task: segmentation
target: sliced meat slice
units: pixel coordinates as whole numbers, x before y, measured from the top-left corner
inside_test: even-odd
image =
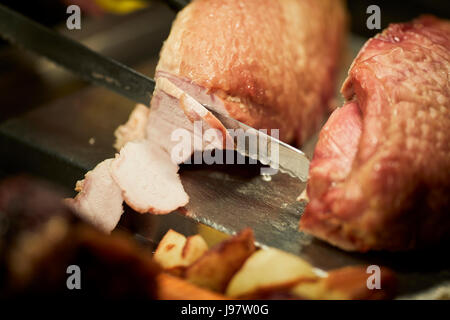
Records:
[[[181,184],[178,174],[178,164],[188,159],[194,151],[200,151],[210,148],[223,148],[225,140],[228,136],[226,129],[207,109],[166,78],[158,79],[147,124],[147,140],[129,142],[122,149],[112,164],[112,173],[113,177],[123,192],[123,196],[127,204],[135,210],[142,213],[149,212],[156,214],[162,214],[169,213],[187,204],[189,199]],[[187,134],[188,139],[179,141],[176,134],[176,130],[183,130],[182,133]],[[207,142],[203,139],[204,133],[209,130],[212,134]],[[195,122],[201,125],[201,130],[195,130]]]
[[[110,231],[116,226],[122,213],[122,202],[124,201],[137,212],[144,213],[164,214],[169,213],[187,204],[189,197],[184,190],[178,175],[178,164],[183,162],[190,157],[194,150],[202,150],[214,148],[222,148],[229,135],[225,128],[207,109],[167,79],[158,79],[151,111],[143,105],[137,105],[128,122],[116,131],[116,146],[124,145],[114,160],[110,159],[104,161],[86,175],[86,180],[78,182],[76,190],[80,192],[75,199],[67,200],[87,219],[97,226],[106,231]],[[189,137],[185,145],[173,137],[174,130],[183,130]],[[197,131],[194,127],[195,122],[201,123],[202,131]],[[209,130],[209,139],[203,139],[204,133]],[[182,156],[173,155],[177,151],[182,151]],[[201,143],[196,145],[194,135]]]
[[[123,212],[123,205],[122,191],[112,178],[110,168],[113,159],[107,159],[100,163],[91,171],[86,174],[84,179],[77,182],[75,190],[79,192],[75,198],[66,200],[69,205],[73,207],[80,217],[102,230],[106,232],[111,232],[117,224]]]
[[[216,94],[211,90],[202,86],[198,85],[194,82],[186,78],[183,78],[161,70],[160,70],[155,73],[155,79],[165,78],[171,82],[183,91],[200,103],[206,105],[210,107],[217,112],[221,112],[222,114],[229,115],[228,109],[226,107],[224,98]],[[234,102],[238,102],[236,98]]]
[[[125,145],[116,157],[111,165],[111,170],[113,178],[120,188],[126,203],[137,212],[144,213],[150,212],[156,214],[162,214],[169,213],[187,204],[189,199],[182,186],[181,182],[177,173],[178,169],[178,165],[172,162],[169,154],[157,145],[145,140],[137,142],[130,142]]]
[[[442,243],[450,238],[450,97],[450,22],[429,16],[424,16],[410,23],[392,25],[382,33],[367,42],[352,65],[342,91],[348,103],[332,115],[322,132],[311,164],[310,177],[307,190],[310,201],[300,221],[301,229],[344,249],[361,251],[374,250],[405,250]]]
[[[124,124],[118,127],[115,132],[116,141],[114,146],[118,151],[128,142],[137,140],[141,140],[146,138],[146,129],[148,120],[149,112],[150,111],[148,107],[142,104],[137,104],[130,115],[128,121]]]
[[[154,95],[151,104],[150,114],[147,126],[147,136],[149,140],[165,149],[172,156],[172,160],[178,164],[185,162],[191,156],[194,151],[201,151],[212,148],[223,149],[228,145],[232,146],[233,140],[229,135],[226,129],[218,119],[202,105],[188,94],[177,86],[167,78],[158,78]],[[187,139],[181,139],[181,134],[189,134]]]

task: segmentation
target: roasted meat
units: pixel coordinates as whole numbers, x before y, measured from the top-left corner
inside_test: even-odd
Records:
[[[168,38],[163,47],[155,75],[156,86],[149,110],[139,104],[133,112],[128,122],[116,130],[116,147],[121,155],[95,168],[77,188],[80,193],[72,203],[82,215],[105,231],[112,231],[122,212],[121,200],[137,211],[159,214],[169,213],[187,204],[189,200],[177,175],[178,165],[191,158],[192,152],[228,148],[229,136],[223,125],[202,104],[229,115],[256,128],[279,129],[281,138],[292,143],[301,143],[312,134],[328,112],[333,94],[338,64],[345,40],[346,16],[342,1],[330,0],[239,1],[195,0],[178,14]],[[181,129],[190,134],[187,140],[176,133]],[[112,188],[103,195],[97,192],[108,185]],[[196,123],[201,125],[200,131],[196,130]]]
[[[256,128],[279,129],[281,138],[288,142],[301,144],[317,129],[326,114],[335,91],[335,80],[340,55],[342,51],[346,33],[346,17],[342,1],[330,0],[245,0],[195,0],[178,14],[169,36],[162,49],[155,77],[168,79],[200,102],[228,114],[232,117]]]
[[[179,167],[172,162],[168,153],[147,141],[130,142],[123,148],[112,164],[112,176],[122,190],[125,201],[135,210],[142,213],[151,212],[156,214],[161,213],[168,213],[188,203],[188,197],[183,188],[177,173]]]
[[[361,251],[374,250],[405,250],[433,244],[449,238],[450,228],[450,22],[424,15],[410,23],[391,25],[383,32],[366,43],[353,63],[342,89],[343,94],[347,101],[343,107],[334,112],[321,132],[311,165],[307,191],[309,202],[300,222],[301,229],[344,249]]]
[[[87,221],[103,231],[108,232],[115,228],[123,212],[123,201],[122,191],[112,177],[110,167],[113,160],[108,158],[99,164],[85,175],[85,179],[77,182],[75,190],[79,193],[74,199],[67,199],[67,204],[73,207],[74,211]]]

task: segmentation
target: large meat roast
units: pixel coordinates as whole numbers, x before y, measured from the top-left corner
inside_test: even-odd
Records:
[[[288,142],[300,144],[317,130],[327,112],[335,91],[335,80],[341,54],[346,36],[346,19],[342,1],[330,0],[226,0],[196,0],[178,14],[168,38],[163,47],[155,76],[169,79],[197,100],[255,128],[280,129],[281,138]]]
[[[173,24],[171,32],[162,49],[155,76],[156,84],[150,109],[140,104],[133,112],[128,122],[116,130],[116,147],[120,152],[115,159],[106,160],[85,176],[85,180],[77,184],[78,197],[69,201],[86,219],[106,231],[111,231],[120,219],[123,201],[138,212],[160,214],[168,213],[187,204],[189,199],[177,174],[179,164],[188,159],[194,150],[221,149],[227,137],[225,128],[203,104],[259,129],[279,129],[281,139],[293,143],[301,144],[316,130],[330,110],[330,103],[334,94],[335,79],[346,36],[346,15],[342,1],[332,0],[227,0],[195,0],[179,13]],[[170,139],[176,130],[183,129],[196,135],[193,124],[198,121],[202,123],[204,130],[215,129],[218,135],[197,145],[183,142],[181,155],[175,159],[173,149],[180,146],[180,142]]]
[[[424,16],[410,23],[392,25],[383,32],[366,43],[354,62],[341,91],[348,102],[334,112],[321,132],[311,165],[307,191],[309,203],[300,222],[301,229],[344,249],[361,251],[385,249],[390,250],[405,250],[432,244],[449,238],[450,230],[450,36],[450,23],[430,16]]]

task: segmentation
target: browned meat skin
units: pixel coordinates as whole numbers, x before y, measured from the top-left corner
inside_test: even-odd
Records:
[[[119,156],[111,162],[111,177],[103,165],[87,175],[84,183],[79,183],[80,194],[74,203],[85,217],[107,231],[111,231],[119,219],[122,209],[120,204],[123,199],[134,210],[159,214],[168,213],[186,204],[188,200],[177,174],[178,164],[190,158],[192,151],[223,147],[228,136],[224,127],[201,103],[226,113],[257,128],[280,129],[280,135],[284,140],[302,142],[315,130],[327,112],[328,103],[333,95],[335,75],[345,36],[345,13],[341,0],[249,0],[245,1],[195,0],[179,13],[162,51],[155,78],[157,82],[149,113],[140,105],[135,109],[128,122],[116,131],[116,148],[123,148]],[[212,143],[201,142],[199,146],[192,144],[182,149],[188,143],[171,140],[171,136],[176,129],[185,129],[192,134],[195,120],[201,120],[204,130],[215,129],[220,133],[211,135]],[[103,196],[97,192],[101,188],[81,188],[85,186],[102,186],[108,184],[114,189],[121,188],[121,196],[115,189]],[[174,160],[171,156],[178,151],[174,147],[188,151]],[[141,147],[146,143],[150,147],[147,153]],[[138,139],[140,144],[126,146]],[[165,186],[158,191],[157,185]],[[146,160],[138,157],[145,156]]]
[[[348,102],[342,109],[336,110],[322,131],[311,165],[308,195],[310,201],[300,222],[301,229],[344,249],[361,251],[386,249],[391,250],[405,250],[436,243],[449,238],[450,232],[450,50],[450,23],[427,15],[410,23],[393,25],[376,37],[368,41],[352,65],[342,91]]]
[[[281,137],[284,141],[302,143],[317,129],[328,110],[330,99],[334,96],[335,78],[339,57],[345,41],[346,17],[343,2],[335,0],[226,0],[195,0],[178,14],[169,36],[162,49],[156,77],[179,78],[176,84],[202,103],[225,110],[233,117],[256,128],[279,129]]]

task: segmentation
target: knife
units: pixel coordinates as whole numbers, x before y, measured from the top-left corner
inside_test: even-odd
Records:
[[[0,36],[12,43],[43,56],[94,84],[106,87],[111,90],[134,101],[148,105],[155,87],[155,81],[148,77],[112,59],[103,56],[77,42],[33,21],[18,13],[0,4]],[[221,121],[227,129],[244,129],[246,133],[253,133],[259,141],[263,138],[268,150],[276,150],[278,154],[269,155],[270,166],[306,182],[310,162],[303,152],[281,141],[275,137],[254,129],[226,115],[216,112],[206,105],[204,106]],[[238,137],[234,136],[238,153],[260,160],[265,163],[269,162],[267,158],[263,159],[259,157],[262,153],[252,154],[249,143],[237,144]]]
[[[279,171],[290,174],[279,173],[269,176],[261,176],[259,166],[255,165],[228,165],[182,166],[180,177],[185,188],[189,193],[190,201],[183,210],[166,216],[140,215],[125,215],[130,219],[138,219],[133,232],[141,237],[158,241],[162,235],[158,236],[147,226],[167,225],[173,228],[183,228],[189,222],[195,221],[219,231],[229,234],[235,233],[246,227],[251,227],[254,232],[256,243],[260,245],[268,245],[299,255],[305,246],[309,247],[312,237],[298,230],[298,222],[306,204],[296,200],[300,193],[305,190],[309,163],[307,158],[301,151],[286,144],[273,137],[258,131],[258,137],[263,137],[268,145],[274,145],[279,149],[278,163]],[[155,86],[155,81],[122,64],[101,55],[80,44],[53,31],[5,7],[0,4],[0,35],[13,43],[47,58],[92,83],[107,87],[113,91],[134,101],[148,105]],[[225,115],[216,112],[207,107],[228,129],[243,128],[255,132],[256,130]],[[238,152],[244,154],[251,154],[245,147]],[[94,163],[84,170],[94,167]],[[78,154],[73,157],[83,157]]]

